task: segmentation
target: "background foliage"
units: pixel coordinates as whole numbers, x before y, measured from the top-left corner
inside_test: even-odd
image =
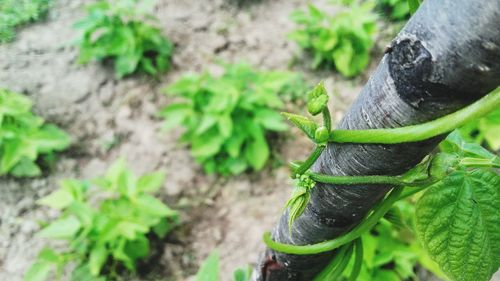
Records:
[[[14,39],[16,27],[25,24],[29,22],[38,20],[44,16],[45,16],[49,8],[50,0],[2,0],[0,3],[0,43],[8,42]]]
[[[50,124],[45,124],[44,120],[31,112],[32,103],[28,98],[20,94],[14,93],[4,89],[0,89],[0,176],[10,174],[18,177],[29,176],[37,176],[42,173],[41,169],[37,163],[41,161],[40,156],[43,156],[46,164],[53,158],[54,152],[63,150],[69,146],[70,142],[69,136],[55,126]]]
[[[60,217],[46,226],[40,231],[39,236],[47,238],[67,241],[68,249],[63,252],[59,252],[47,247],[40,252],[37,260],[26,274],[25,281],[37,281],[46,280],[53,269],[55,277],[60,277],[66,265],[71,262],[77,265],[70,280],[75,281],[113,280],[117,278],[118,270],[122,267],[135,273],[137,260],[145,257],[149,254],[151,233],[155,234],[162,239],[178,221],[178,214],[163,203],[151,195],[161,187],[164,181],[164,177],[162,173],[157,172],[139,177],[134,176],[126,167],[123,160],[118,160],[108,171],[105,176],[90,181],[81,181],[69,179],[61,181],[61,188],[38,201],[39,204],[61,211]]]
[[[186,129],[180,140],[190,145],[192,154],[198,162],[202,164],[207,173],[218,173],[224,175],[237,175],[250,168],[257,171],[263,168],[270,156],[270,147],[267,137],[267,133],[283,131],[287,128],[277,110],[283,107],[283,103],[280,97],[281,94],[290,96],[292,91],[301,91],[290,87],[300,77],[292,73],[273,71],[256,71],[246,64],[225,65],[224,73],[218,78],[207,73],[199,75],[186,75],[172,84],[166,89],[167,93],[181,97],[182,101],[171,104],[164,109],[160,115],[166,119],[165,127],[169,129],[176,126],[181,125]]]
[[[339,12],[334,15],[329,15],[311,4],[308,5],[307,11],[295,11],[290,18],[300,26],[293,32],[289,36],[292,40],[296,41],[301,48],[311,52],[313,58],[312,67],[317,68],[321,65],[334,66],[340,73],[346,77],[352,77],[362,72],[368,64],[370,59],[370,51],[374,44],[373,36],[376,31],[376,16],[372,11],[374,5],[374,1],[366,1],[360,4],[355,1],[350,7]]]
[[[88,6],[88,16],[77,23],[75,27],[82,30],[82,36],[78,43],[80,50],[79,62],[85,64],[93,59],[102,60],[109,58],[113,59],[116,76],[121,77],[139,71],[152,75],[156,75],[167,70],[170,66],[170,58],[173,51],[173,44],[161,34],[161,30],[154,26],[156,19],[148,12],[151,7],[151,1],[131,0],[121,0],[117,1],[100,1]]]

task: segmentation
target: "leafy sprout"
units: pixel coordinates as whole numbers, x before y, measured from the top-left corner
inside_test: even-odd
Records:
[[[327,14],[311,4],[308,5],[307,11],[295,11],[290,17],[300,26],[288,36],[289,38],[297,42],[301,48],[311,52],[313,59],[311,66],[316,69],[321,65],[331,66],[336,68],[340,73],[346,77],[352,77],[357,75],[363,71],[368,65],[370,58],[370,51],[374,44],[373,36],[376,30],[376,16],[372,11],[374,5],[374,1],[366,1],[362,3],[355,2],[347,9],[343,10],[332,16]]]
[[[47,280],[52,270],[55,277],[60,277],[66,266],[71,263],[75,265],[71,280],[84,280],[95,281],[116,279],[118,268],[124,268],[135,273],[137,261],[146,257],[150,249],[150,238],[153,234],[162,239],[178,222],[178,214],[152,195],[161,187],[164,181],[164,175],[159,172],[152,173],[137,177],[126,167],[123,160],[119,160],[110,167],[105,176],[97,178],[91,181],[84,181],[68,179],[62,181],[59,189],[39,200],[38,204],[61,211],[60,217],[46,225],[37,235],[41,237],[66,241],[67,245],[66,250],[60,252],[48,247],[44,248],[39,254],[37,260],[27,272],[24,281],[40,281]]]
[[[155,76],[168,70],[170,66],[170,60],[173,50],[173,44],[161,34],[160,29],[156,27],[156,19],[149,13],[151,1],[137,0],[121,0],[117,1],[99,1],[88,6],[88,16],[75,24],[76,28],[82,30],[82,35],[78,42],[80,50],[78,62],[84,64],[94,59],[100,61],[107,59],[113,59],[116,76],[120,78],[126,75],[139,71]]]
[[[42,118],[31,113],[32,103],[28,98],[20,94],[14,93],[4,89],[0,89],[0,176],[8,174],[18,177],[29,177],[41,175],[41,169],[37,163],[41,160],[40,155],[49,159],[56,152],[61,151],[68,147],[70,143],[70,137],[64,132],[55,126],[50,124],[46,124]]]
[[[291,89],[287,86],[292,82],[301,78],[297,75],[288,72],[272,71],[256,71],[246,64],[225,65],[225,72],[220,76],[213,76],[208,73],[186,75],[172,84],[166,90],[167,94],[181,97],[180,102],[175,102],[166,107],[160,114],[165,118],[165,128],[169,129],[180,125],[186,128],[180,140],[190,145],[192,154],[195,158],[204,168],[207,173],[218,173],[224,175],[237,175],[248,169],[261,170],[267,162],[270,156],[270,145],[268,141],[268,133],[284,131],[288,128],[277,111],[284,105],[280,95]]]
[[[51,0],[2,0],[0,3],[0,43],[9,42],[15,38],[15,28],[27,23],[38,20],[47,14]]]

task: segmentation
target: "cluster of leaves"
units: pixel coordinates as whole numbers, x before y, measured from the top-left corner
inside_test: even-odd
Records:
[[[358,74],[364,70],[368,64],[370,59],[370,51],[374,44],[373,36],[376,30],[376,15],[372,11],[374,5],[374,1],[366,1],[362,3],[354,2],[350,8],[342,11],[332,16],[321,11],[310,3],[307,11],[296,11],[290,16],[300,27],[289,35],[290,38],[298,43],[301,48],[312,52],[313,57],[312,67],[316,68],[323,64],[334,66],[341,74],[347,77],[352,77]]]
[[[440,146],[442,152],[434,157],[431,175],[442,179],[428,188],[417,203],[416,214],[416,229],[419,238],[430,255],[441,267],[444,272],[453,280],[467,280],[488,281],[500,266],[500,176],[494,168],[500,168],[500,158],[490,152],[479,145],[466,142],[461,138],[459,133],[454,131]]]
[[[410,12],[410,8],[409,1],[407,0],[378,0],[378,3],[381,9],[389,16],[391,20],[400,21],[400,20],[404,20],[410,17],[411,13]]]
[[[79,63],[86,63],[94,59],[101,60],[110,58],[114,60],[115,74],[120,77],[139,71],[152,75],[156,75],[167,70],[170,66],[170,58],[173,51],[173,44],[161,34],[161,30],[154,26],[156,19],[149,13],[151,1],[139,0],[122,0],[118,1],[99,1],[88,6],[88,16],[74,25],[83,31],[82,36],[78,43],[80,48]]]
[[[479,144],[485,143],[488,147],[495,151],[500,150],[500,109],[495,111],[484,117],[470,123],[462,127],[459,131],[462,137],[466,139],[467,141],[472,142]]]
[[[21,25],[37,20],[46,15],[51,0],[2,0],[0,3],[0,43],[8,42],[14,39],[15,35],[15,28]]]
[[[219,275],[220,267],[220,259],[218,251],[214,250],[206,259],[202,264],[196,276],[196,281],[220,281]],[[237,269],[233,274],[233,281],[250,281],[251,279],[252,269],[251,265],[246,267]]]
[[[290,90],[289,84],[300,77],[288,72],[277,72],[256,71],[246,64],[225,65],[225,72],[219,77],[215,77],[206,72],[200,75],[187,75],[175,82],[166,89],[167,93],[183,97],[183,101],[169,105],[160,113],[166,120],[166,129],[181,125],[186,129],[180,141],[191,145],[191,152],[197,161],[202,164],[207,173],[218,173],[224,175],[237,175],[250,168],[257,171],[263,168],[270,155],[270,148],[266,136],[270,132],[279,132],[287,129],[281,117],[275,110],[284,107],[279,95],[286,90]]]
[[[376,281],[386,281],[415,280],[417,277],[415,271],[417,264],[419,264],[439,277],[444,277],[442,272],[434,261],[432,261],[428,255],[420,245],[414,234],[414,219],[415,207],[413,202],[405,200],[403,201],[398,201],[379,223],[368,233],[361,236],[363,244],[363,261],[360,273],[357,280]],[[354,257],[352,257],[349,264],[343,274],[347,280],[354,264]]]
[[[45,124],[43,119],[35,115],[31,112],[32,104],[28,98],[20,94],[14,93],[4,89],[0,89],[0,176],[7,174],[19,177],[28,176],[37,176],[41,174],[41,169],[36,163],[39,159],[40,155],[44,156],[45,160],[49,160],[53,158],[53,153],[64,149],[68,147],[70,143],[70,139],[68,135],[55,126],[50,124]]]
[[[65,180],[61,182],[61,188],[38,201],[38,203],[61,211],[61,216],[43,228],[38,235],[43,237],[68,241],[68,249],[62,253],[47,247],[40,252],[36,261],[25,275],[25,281],[42,281],[47,279],[53,270],[56,277],[61,275],[65,266],[69,263],[77,264],[70,280],[102,281],[112,279],[117,276],[117,270],[124,267],[132,272],[136,271],[136,261],[147,256],[149,252],[150,244],[148,238],[154,233],[161,239],[177,224],[178,218],[177,212],[172,210],[151,194],[159,189],[164,181],[164,177],[162,173],[157,172],[139,177],[134,176],[125,166],[124,161],[120,160],[111,166],[106,175],[91,181]]]

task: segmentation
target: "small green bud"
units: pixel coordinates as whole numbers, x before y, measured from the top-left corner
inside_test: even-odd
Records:
[[[320,82],[315,88],[308,93],[308,101],[307,105],[309,113],[313,115],[317,115],[317,114],[321,113],[326,106],[329,98],[325,87],[323,82]]]
[[[315,132],[315,141],[318,143],[325,143],[328,141],[329,137],[329,133],[328,129],[324,126],[320,126],[322,127],[317,128]]]

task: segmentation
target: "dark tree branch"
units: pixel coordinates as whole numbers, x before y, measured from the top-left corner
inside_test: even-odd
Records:
[[[348,111],[338,127],[344,129],[390,128],[422,123],[446,115],[475,101],[488,93],[500,84],[500,0],[426,0],[395,39],[360,95]],[[279,242],[300,245],[322,242],[339,236],[351,230],[387,192],[391,186],[329,186],[319,183],[312,191],[310,202],[302,216],[295,221],[291,236],[288,230],[288,213],[281,217],[273,232],[273,239]],[[393,145],[330,144],[312,168],[315,172],[334,175],[396,175],[404,173],[419,162],[434,149],[444,136],[440,136],[421,142]],[[283,254],[267,249],[255,270],[252,280],[267,281],[310,281],[330,260],[336,252],[304,256]]]

